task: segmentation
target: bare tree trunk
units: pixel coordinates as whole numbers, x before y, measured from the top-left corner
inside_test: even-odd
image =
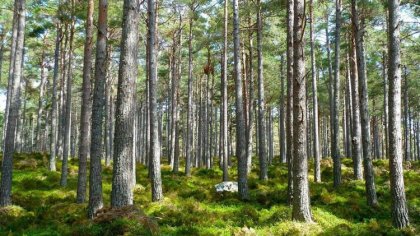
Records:
[[[285,123],[285,114],[284,116],[285,111],[284,107],[285,103],[284,98],[285,97],[284,90],[284,82],[285,78],[284,73],[284,56],[281,56],[281,60],[280,77],[281,77],[280,82],[281,91],[279,109],[279,125],[280,133],[279,137],[280,145],[280,157],[281,163],[286,163],[286,142]]]
[[[19,18],[17,8],[18,10],[19,5],[16,5],[20,2],[16,1],[14,3],[14,8],[17,10],[14,10],[12,28],[12,36],[10,53],[8,81],[7,91],[6,104],[4,118],[5,116],[2,135],[2,138],[4,142],[2,146],[3,153],[5,150],[5,143],[6,143],[5,139],[7,131],[8,124],[9,110],[11,101],[11,97],[14,83],[13,79],[14,71],[15,68],[14,65],[16,54],[16,40],[18,36],[19,25]],[[22,57],[23,59],[23,54]]]
[[[361,119],[362,138],[363,154],[363,161],[365,180],[367,201],[369,206],[377,206],[378,204],[376,193],[374,180],[374,176],[371,153],[370,154],[371,149],[370,130],[368,104],[367,77],[366,72],[366,68],[363,38],[363,29],[364,25],[362,20],[361,25],[359,22],[358,13],[356,4],[356,0],[352,0],[352,20],[355,37],[356,45],[357,67],[359,82],[360,109]]]
[[[234,53],[234,73],[235,81],[236,99],[235,103],[236,107],[236,154],[238,161],[238,185],[239,195],[242,200],[245,200],[249,198],[247,178],[247,170],[246,147],[245,126],[245,122],[243,104],[243,97],[241,73],[240,56],[240,48],[239,27],[240,23],[239,12],[238,0],[233,0],[233,23],[234,31],[233,29]]]
[[[293,51],[293,37],[294,15],[294,0],[288,0],[287,3],[287,97],[286,120],[286,152],[288,167],[288,203],[292,205],[293,199],[293,122],[293,72],[293,66],[294,62]]]
[[[75,26],[75,19],[74,10],[75,12],[74,4],[74,0],[70,3],[72,4],[72,20],[70,28],[70,37],[69,42],[70,44],[69,49],[68,68],[66,83],[66,91],[65,114],[64,113],[65,118],[63,124],[64,128],[63,147],[63,152],[62,169],[60,183],[61,186],[67,186],[68,168],[68,159],[70,143],[71,127],[71,118],[72,90],[71,92],[72,86],[72,80],[73,74],[72,70],[73,50],[73,45]]]
[[[388,0],[389,23],[388,32],[388,51],[389,55],[388,62],[389,99],[389,159],[391,184],[392,208],[392,215],[394,227],[402,228],[409,225],[409,220],[405,192],[403,172],[402,162],[403,158],[402,154],[401,131],[401,68],[400,39],[400,21],[399,0]]]
[[[310,10],[310,38],[311,54],[312,88],[313,110],[313,143],[314,165],[314,176],[315,182],[321,182],[320,156],[319,151],[319,134],[318,127],[319,129],[318,114],[318,109],[317,86],[316,66],[315,55],[315,43],[314,28],[313,30],[314,25],[313,4],[314,6],[313,0],[310,0],[309,6]]]
[[[101,159],[103,152],[103,145],[102,140],[104,111],[105,103],[105,86],[107,74],[107,34],[108,0],[99,0],[99,6],[98,27],[96,49],[95,72],[95,81],[93,94],[92,111],[91,141],[90,154],[91,159],[90,162],[89,189],[88,217],[93,218],[98,210],[103,207],[102,186],[102,180],[101,171],[102,173]],[[137,68],[132,69],[136,70]]]
[[[156,23],[155,0],[148,0],[147,4],[148,6],[148,41],[149,45],[148,49],[149,55],[148,67],[149,79],[149,103],[150,125],[150,167],[151,173],[150,175],[152,183],[152,201],[160,201],[163,197],[162,188],[162,184],[160,167],[159,144],[158,140],[157,117],[157,97],[156,93],[157,91],[156,87],[157,77],[156,70],[157,66],[155,42],[156,36]]]
[[[266,134],[265,111],[264,83],[263,74],[263,67],[262,44],[262,29],[261,8],[261,4],[259,0],[257,2],[257,44],[258,66],[258,123],[259,129],[258,127],[259,135],[259,150],[258,154],[259,158],[260,172],[259,176],[260,180],[268,180],[267,169],[267,159],[266,140],[265,138]]]
[[[25,13],[26,9],[24,0],[16,0],[14,8],[16,14],[14,14],[14,27],[17,33],[13,37],[12,41],[15,41],[15,47],[13,51],[15,55],[11,56],[10,65],[13,69],[9,79],[9,88],[12,90],[8,90],[10,104],[6,126],[5,142],[3,155],[1,176],[0,195],[0,206],[7,206],[12,204],[11,200],[12,182],[13,155],[15,151],[15,132],[20,106],[20,86],[23,69],[22,65],[23,57],[24,38],[25,26]]]
[[[305,69],[304,48],[305,44],[304,39],[304,29],[303,25],[305,20],[304,4],[304,0],[294,0],[294,7],[293,46],[293,59],[294,57],[293,72],[294,77],[293,80],[293,126],[294,133],[293,138],[293,152],[294,156],[293,161],[293,202],[292,219],[300,221],[311,222],[310,198],[309,194],[308,169],[306,143],[306,91],[306,80]]]
[[[386,52],[384,49],[383,54],[383,60],[382,64],[383,68],[382,77],[383,75],[383,96],[384,94],[383,101],[383,109],[384,113],[383,116],[384,136],[385,141],[384,139],[385,146],[384,151],[384,157],[388,159],[389,147],[389,143],[388,122],[389,117],[388,114],[388,88],[387,69]]]
[[[333,162],[334,187],[337,188],[341,185],[341,160],[339,142],[340,133],[339,130],[339,113],[340,97],[339,93],[340,85],[339,75],[340,69],[340,42],[341,20],[341,0],[336,0],[336,17],[335,40],[334,77],[333,89],[333,108],[331,113],[332,115],[332,134],[331,147]]]
[[[177,43],[178,44],[177,57],[176,65],[175,69],[173,89],[174,98],[173,103],[173,125],[175,129],[175,133],[174,138],[175,140],[173,148],[174,149],[173,168],[173,173],[178,173],[179,169],[179,153],[180,155],[179,148],[180,131],[179,108],[179,84],[181,80],[181,73],[182,55],[181,51],[182,45],[182,17],[180,17],[179,22],[179,27]]]
[[[51,141],[50,146],[49,169],[51,171],[56,171],[56,160],[57,140],[57,117],[58,113],[57,102],[58,104],[57,97],[57,84],[59,75],[58,72],[59,68],[60,46],[61,37],[62,29],[59,23],[57,25],[57,32],[55,44],[54,62],[53,83],[52,101],[51,118]]]
[[[352,35],[350,38],[350,55],[349,55],[351,83],[352,95],[353,116],[352,133],[352,154],[354,175],[355,179],[363,179],[362,164],[361,136],[360,115],[359,91],[358,87],[359,87],[357,71],[357,61],[356,57],[354,37]]]
[[[404,100],[404,158],[407,162],[411,161],[411,147],[409,138],[410,134],[409,115],[408,94],[408,78],[406,75],[406,70],[407,70],[405,66],[403,66],[404,72],[404,77],[403,75],[404,83],[404,96],[403,94]]]
[[[228,0],[224,0],[224,23],[223,34],[224,42],[223,46],[222,67],[222,79],[221,83],[222,89],[222,104],[221,127],[221,134],[222,132],[221,139],[222,152],[223,166],[223,181],[228,181],[229,177],[228,176],[228,121],[228,110],[227,79],[227,71],[228,73],[227,64],[227,47],[228,47],[227,43],[228,19]]]
[[[118,80],[118,85],[116,111],[113,164],[113,174],[111,200],[111,207],[118,208],[133,204],[132,177],[133,165],[134,165],[132,157],[133,147],[133,119],[135,110],[133,104],[135,93],[135,82],[137,78],[138,36],[139,10],[139,0],[124,0],[122,30],[121,50]]]
[[[248,71],[248,75],[247,75],[249,91],[248,96],[248,126],[246,134],[247,136],[247,173],[251,172],[252,165],[253,143],[254,121],[254,80],[253,57],[253,39],[252,32],[251,29],[248,33],[249,50],[249,54],[248,61],[249,59]],[[252,28],[252,20],[250,15],[248,15],[248,27]]]
[[[187,148],[185,168],[185,172],[186,176],[191,177],[191,165],[193,154],[193,116],[193,72],[192,74],[193,68],[193,51],[192,44],[193,36],[192,32],[193,24],[193,18],[192,15],[189,19],[189,25],[188,48],[188,103],[187,126]],[[191,14],[194,13],[194,8],[191,4],[190,8]]]
[[[48,69],[44,66],[46,65],[45,58],[45,50],[42,50],[42,53],[40,63],[41,77],[40,90],[38,104],[37,116],[36,125],[36,135],[37,145],[36,149],[38,152],[42,150],[41,126],[43,110],[46,83],[48,78]],[[45,44],[45,38],[44,40],[44,46]],[[1,72],[1,67],[0,70]]]
[[[93,35],[93,22],[94,4],[94,0],[89,0],[88,3],[87,16],[85,25],[86,37],[84,48],[83,74],[82,91],[81,115],[80,128],[79,153],[78,160],[79,158],[78,181],[76,201],[78,203],[82,203],[85,201],[87,181],[87,161],[89,150],[89,144],[91,108],[91,87],[90,78],[92,66],[92,57]]]

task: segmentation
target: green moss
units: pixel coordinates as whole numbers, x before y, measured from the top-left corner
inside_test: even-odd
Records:
[[[46,168],[47,155],[39,154],[18,154],[14,165],[18,165],[19,161],[29,160],[36,163],[36,167],[30,165],[14,170],[12,200],[17,205],[10,208],[0,208],[0,235],[7,235],[10,231],[17,235],[149,235],[157,232],[161,235],[247,235],[312,235],[418,235],[420,231],[420,198],[418,194],[420,190],[420,165],[416,162],[412,162],[409,170],[404,172],[409,211],[412,227],[403,230],[393,229],[390,217],[390,194],[388,161],[384,160],[374,161],[375,179],[380,207],[376,209],[370,208],[366,202],[364,181],[353,180],[352,159],[343,159],[342,164],[343,182],[340,188],[334,189],[332,185],[332,159],[322,159],[322,183],[313,183],[313,162],[309,163],[310,192],[313,218],[314,223],[300,223],[291,221],[291,208],[287,203],[287,166],[276,161],[269,168],[269,181],[258,180],[258,166],[255,162],[248,181],[250,192],[250,200],[246,202],[239,200],[236,193],[215,193],[214,185],[221,182],[223,172],[217,167],[210,169],[192,169],[192,177],[186,177],[183,173],[173,174],[169,165],[162,165],[163,188],[165,197],[161,202],[151,202],[150,184],[147,167],[137,165],[137,183],[134,189],[134,200],[136,208],[144,210],[144,217],[135,219],[122,215],[105,222],[90,221],[86,217],[86,204],[75,204],[77,180],[77,160],[70,160],[68,187],[59,187],[60,172],[49,172]],[[112,167],[103,167],[103,194],[105,206],[109,206],[111,190]],[[236,180],[236,168],[229,168],[229,176],[231,180]],[[157,224],[158,231],[151,230]],[[61,162],[56,164],[60,171]]]

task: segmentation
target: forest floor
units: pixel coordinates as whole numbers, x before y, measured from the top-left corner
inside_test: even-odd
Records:
[[[405,164],[405,179],[411,227],[401,230],[393,229],[391,221],[388,160],[374,161],[377,191],[380,207],[374,210],[367,206],[365,199],[364,182],[352,180],[352,160],[343,158],[343,185],[335,191],[332,186],[332,162],[329,158],[322,160],[322,183],[313,183],[312,169],[310,169],[310,192],[313,218],[315,223],[301,223],[291,221],[291,208],[286,204],[287,194],[287,169],[285,164],[275,163],[269,168],[269,181],[259,181],[255,162],[249,181],[251,199],[247,202],[239,201],[235,194],[216,194],[213,186],[222,180],[222,172],[217,167],[211,170],[201,169],[194,169],[192,177],[188,178],[181,173],[174,175],[166,164],[162,166],[163,189],[165,197],[162,202],[151,203],[150,183],[147,177],[147,169],[143,166],[137,166],[137,184],[134,191],[135,206],[118,211],[107,208],[94,221],[86,219],[86,204],[75,204],[77,181],[77,160],[70,160],[68,187],[59,187],[60,173],[47,171],[47,156],[40,154],[21,154],[14,157],[15,168],[13,176],[13,206],[0,209],[0,235],[178,235],[420,235],[420,163]],[[104,202],[106,207],[110,205],[112,171],[111,167],[103,167],[103,182]],[[230,177],[235,180],[236,168],[231,168]],[[61,166],[59,162],[56,169],[60,170]]]

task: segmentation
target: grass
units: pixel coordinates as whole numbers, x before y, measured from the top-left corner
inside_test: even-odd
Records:
[[[47,171],[47,157],[41,154],[20,154],[15,157],[15,169],[13,175],[13,206],[0,209],[0,235],[416,235],[420,234],[420,163],[411,163],[404,172],[411,227],[401,230],[392,227],[390,208],[389,173],[387,161],[375,161],[375,178],[380,207],[376,209],[368,207],[365,200],[364,182],[352,180],[352,160],[343,158],[343,185],[338,189],[332,188],[332,163],[330,159],[322,160],[322,183],[313,183],[313,169],[310,170],[310,192],[313,218],[315,223],[302,223],[291,221],[291,207],[286,204],[287,182],[287,169],[284,164],[274,163],[269,169],[269,181],[258,181],[258,170],[255,165],[249,177],[250,200],[246,202],[239,201],[235,194],[216,194],[213,186],[222,180],[222,172],[217,167],[211,170],[201,169],[193,169],[192,177],[188,178],[181,173],[173,175],[168,165],[162,165],[163,188],[165,197],[161,202],[151,202],[151,186],[147,176],[147,167],[137,166],[137,183],[134,190],[135,206],[121,210],[109,209],[111,189],[112,169],[104,166],[103,175],[103,187],[105,208],[96,220],[86,220],[86,204],[75,204],[77,180],[77,160],[70,160],[68,187],[59,187],[60,173]],[[236,179],[236,168],[230,168],[231,179]]]

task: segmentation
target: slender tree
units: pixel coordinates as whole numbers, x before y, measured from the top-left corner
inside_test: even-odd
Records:
[[[50,145],[49,168],[50,171],[56,171],[56,160],[57,140],[57,123],[58,109],[57,104],[58,106],[57,95],[57,86],[59,74],[59,65],[60,49],[60,45],[62,30],[60,23],[57,23],[55,45],[54,60],[53,81],[53,85],[51,101],[52,105],[51,112],[51,141]]]
[[[74,0],[71,0],[71,17],[69,41],[69,54],[67,64],[68,62],[66,77],[66,90],[65,103],[63,103],[63,118],[64,116],[63,125],[63,130],[62,135],[64,135],[63,140],[63,147],[62,164],[60,184],[62,186],[67,186],[68,170],[68,163],[70,143],[71,127],[71,118],[72,96],[72,88],[73,70],[72,66],[73,60],[73,56],[75,25],[75,4]]]
[[[305,72],[304,43],[304,31],[303,22],[305,21],[304,0],[295,0],[294,3],[293,50],[293,57],[294,61],[293,68],[293,105],[293,128],[294,132],[293,139],[293,202],[292,219],[300,221],[311,222],[310,200],[309,193],[308,172],[308,168],[306,144],[306,131],[307,125],[306,118],[306,77]]]
[[[149,95],[149,104],[150,126],[151,127],[150,134],[150,168],[151,172],[150,174],[152,185],[152,201],[160,201],[163,197],[162,188],[162,184],[160,167],[159,144],[158,138],[157,109],[157,102],[156,87],[157,77],[156,70],[157,66],[155,41],[156,37],[156,23],[155,0],[147,0],[148,12],[148,53],[149,59],[148,63]]]
[[[288,203],[292,205],[293,195],[293,122],[293,71],[293,50],[293,36],[294,14],[294,0],[288,0],[287,3],[287,96],[286,119],[286,152],[288,167]]]
[[[191,176],[191,165],[193,153],[193,86],[193,50],[192,46],[193,34],[194,10],[194,6],[192,3],[190,6],[190,13],[191,15],[189,19],[189,23],[188,46],[188,103],[187,126],[187,138],[186,143],[187,141],[186,155],[185,172],[186,176]]]
[[[313,4],[314,6],[313,0],[310,0],[309,6],[310,14],[310,35],[311,57],[311,63],[312,87],[313,109],[313,143],[314,165],[314,174],[315,182],[321,182],[320,154],[319,151],[319,139],[318,109],[317,86],[316,66],[315,55],[315,48],[314,25]]]
[[[13,21],[17,23],[12,26],[16,27],[16,35],[13,35],[12,41],[14,41],[13,46],[16,47],[12,50],[14,54],[11,58],[10,62],[10,66],[13,67],[12,72],[9,76],[9,88],[8,92],[9,104],[10,104],[7,118],[6,127],[4,150],[2,164],[0,194],[0,206],[7,206],[12,204],[11,200],[12,180],[13,156],[15,149],[15,134],[17,121],[20,108],[20,87],[23,69],[23,58],[24,36],[26,20],[25,15],[26,9],[25,0],[15,0],[14,11],[15,12]]]
[[[238,159],[238,185],[239,195],[242,200],[245,200],[249,198],[247,178],[247,171],[246,148],[245,125],[245,121],[243,105],[243,100],[242,81],[241,74],[240,51],[240,41],[239,24],[240,26],[239,9],[238,0],[233,0],[233,24],[234,59],[234,70],[236,97],[235,103],[236,109],[236,155]]]
[[[352,35],[350,38],[350,50],[349,61],[351,82],[352,96],[353,115],[352,130],[352,153],[354,176],[357,179],[363,179],[362,164],[361,136],[360,113],[359,92],[358,88],[359,86],[358,82],[357,67],[354,37]]]
[[[89,187],[89,194],[88,217],[92,218],[99,209],[103,207],[102,192],[102,178],[101,174],[102,168],[101,163],[101,159],[103,152],[103,140],[102,136],[105,101],[105,87],[107,72],[107,28],[108,0],[99,0],[99,6],[98,27],[96,49],[95,74],[95,80],[93,97],[92,112],[91,140],[90,157],[91,157],[90,164]]]
[[[368,97],[367,84],[366,67],[363,37],[363,23],[359,25],[358,11],[356,3],[356,0],[352,0],[352,21],[355,39],[356,49],[358,79],[359,85],[360,106],[361,124],[361,131],[363,154],[363,160],[364,172],[365,178],[366,194],[368,205],[373,206],[377,206],[378,204],[375,187],[374,176],[371,153],[370,124],[369,112],[368,107]]]
[[[279,124],[280,136],[279,134],[280,142],[280,159],[282,163],[286,163],[286,145],[285,124],[285,114],[284,103],[285,105],[284,98],[284,82],[285,78],[284,73],[284,57],[282,54],[281,58],[280,73],[280,83],[281,91],[279,109]]]
[[[261,8],[261,4],[260,0],[257,0],[257,41],[258,71],[258,122],[259,140],[258,138],[259,144],[259,152],[258,152],[260,168],[260,173],[259,177],[262,181],[268,179],[267,170],[267,159],[266,134],[265,109],[264,87],[263,68],[262,42],[262,29]]]
[[[339,130],[339,110],[340,98],[339,94],[340,84],[340,77],[339,79],[340,71],[340,42],[341,20],[341,0],[336,0],[336,17],[335,40],[334,75],[334,83],[329,86],[333,86],[333,107],[331,116],[332,116],[332,131],[331,147],[333,162],[334,187],[336,188],[340,186],[341,182],[341,161],[339,143],[339,139],[340,135]]]
[[[78,181],[76,201],[78,203],[82,203],[85,201],[87,176],[87,161],[89,149],[89,144],[91,108],[91,88],[90,77],[92,66],[92,57],[93,35],[93,22],[94,4],[94,0],[88,0],[87,16],[85,26],[86,37],[85,41],[84,50],[83,73],[82,92],[81,115],[80,125],[79,148],[79,158]]]
[[[228,40],[227,36],[228,26],[228,0],[224,0],[224,19],[223,40],[224,38],[223,45],[222,68],[223,69],[221,81],[222,89],[222,115],[221,119],[222,133],[221,140],[222,138],[222,148],[223,170],[223,181],[228,181],[228,123],[228,112],[227,77],[227,53],[228,45],[227,40]]]
[[[405,192],[403,172],[402,162],[403,158],[402,153],[402,141],[401,118],[401,63],[400,40],[400,8],[399,10],[400,0],[388,0],[388,11],[389,15],[388,22],[388,54],[389,52],[388,63],[389,99],[389,156],[390,178],[392,202],[392,215],[394,227],[402,228],[409,225],[409,220]]]

